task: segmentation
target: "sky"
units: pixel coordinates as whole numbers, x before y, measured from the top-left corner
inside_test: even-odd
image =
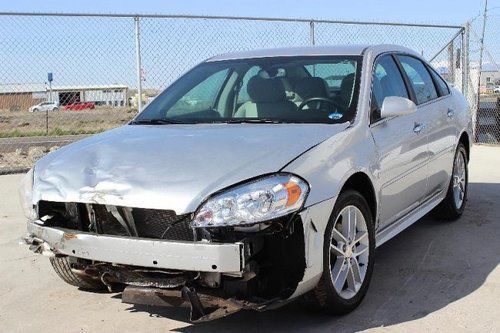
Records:
[[[118,84],[136,85],[136,74],[134,28],[134,18],[0,16],[0,83],[44,83],[49,71],[55,74],[54,85]],[[266,0],[189,0],[169,1],[147,0],[82,0],[2,0],[0,4],[0,12],[140,14],[173,14],[229,16],[271,17],[314,19],[461,25],[474,18],[474,30],[479,32],[484,0]],[[309,23],[260,22],[225,20],[148,19],[141,19],[141,37],[142,69],[145,78],[144,87],[164,87],[193,65],[213,55],[238,50],[309,44]],[[436,62],[449,60],[443,48],[457,32],[457,28],[431,28],[333,24],[316,24],[316,45],[392,43],[410,47],[429,59],[442,50]],[[500,0],[488,0],[491,11],[491,27],[500,26]],[[500,45],[500,30],[491,29],[491,34],[485,39],[492,45]],[[473,45],[470,52],[472,61],[478,56],[478,47]],[[500,59],[500,50],[490,49],[491,58]]]
[[[274,17],[313,18],[349,20],[388,21],[400,21],[416,23],[437,23],[460,24],[473,17],[479,15],[484,5],[484,0],[340,0],[238,0],[214,0],[210,1],[196,0],[169,1],[149,0],[122,0],[118,1],[102,0],[71,1],[65,0],[3,0],[0,5],[0,11],[9,12],[69,12],[114,13],[179,14]],[[490,0],[490,7],[500,5],[500,0]]]

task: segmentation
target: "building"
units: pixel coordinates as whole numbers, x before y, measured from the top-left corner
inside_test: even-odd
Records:
[[[480,80],[480,84],[482,87],[493,86],[499,86],[500,84],[500,69],[496,64],[488,63],[484,63],[482,67]]]
[[[124,85],[91,85],[87,86],[56,86],[52,87],[51,99],[60,103],[60,105],[65,105],[77,102],[94,102],[98,106],[102,106],[119,107],[126,106],[127,100],[128,87]]]
[[[47,93],[45,84],[35,83],[15,84],[0,84],[0,110],[8,110],[13,111],[26,110],[33,105],[35,105],[47,99]]]
[[[0,84],[0,110],[25,111],[30,107],[46,100],[54,101],[58,102],[62,106],[77,102],[94,102],[96,106],[122,107],[127,105],[128,99],[128,86],[115,84],[111,85],[64,86],[53,86],[51,91],[46,83],[22,83],[20,84]]]

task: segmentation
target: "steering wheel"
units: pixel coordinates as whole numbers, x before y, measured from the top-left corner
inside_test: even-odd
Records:
[[[328,98],[324,97],[313,97],[305,100],[299,105],[297,109],[298,111],[302,111],[305,106],[310,103],[315,101],[319,101],[320,103],[325,102],[326,102],[336,107],[336,108],[343,109],[343,106],[336,102]]]

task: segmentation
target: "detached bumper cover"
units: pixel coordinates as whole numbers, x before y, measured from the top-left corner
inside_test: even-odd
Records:
[[[178,242],[159,240],[123,237],[99,235],[71,230],[47,227],[43,226],[41,221],[28,222],[27,228],[30,237],[40,240],[47,244],[54,253],[72,256],[85,259],[127,265],[193,271],[229,273],[241,272],[245,264],[244,259],[244,243],[238,243]]]

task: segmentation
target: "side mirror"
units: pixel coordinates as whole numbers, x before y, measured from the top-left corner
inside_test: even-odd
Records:
[[[383,118],[397,116],[407,115],[416,112],[417,108],[414,102],[406,98],[397,96],[389,96],[384,99],[380,113],[382,119]]]

